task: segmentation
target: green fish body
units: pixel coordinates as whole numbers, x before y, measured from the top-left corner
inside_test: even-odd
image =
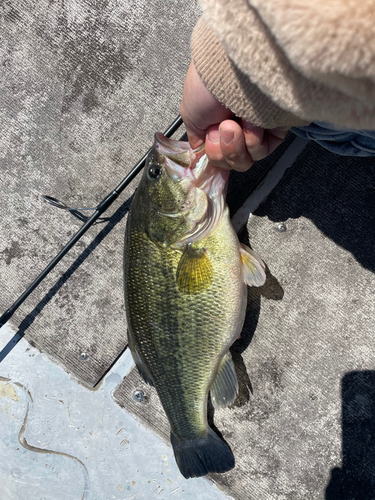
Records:
[[[238,388],[237,380],[228,347],[240,336],[246,309],[246,282],[260,286],[264,281],[263,263],[250,249],[241,246],[230,221],[229,210],[224,201],[228,172],[210,166],[205,155],[199,159],[200,152],[189,151],[187,143],[169,140],[157,133],[154,148],[147,161],[143,176],[131,206],[127,224],[124,261],[125,302],[128,325],[129,345],[135,362],[145,381],[155,386],[171,426],[171,440],[177,463],[184,477],[197,477],[212,472],[224,472],[234,467],[234,458],[230,449],[207,424],[207,400],[209,391],[215,407],[224,407],[234,402]]]

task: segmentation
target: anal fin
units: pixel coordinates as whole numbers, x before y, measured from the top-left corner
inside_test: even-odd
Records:
[[[148,368],[142,360],[135,346],[131,335],[128,329],[128,344],[135,364],[137,368],[139,373],[143,379],[146,383],[154,387],[154,383],[150,372]]]
[[[220,363],[216,377],[210,389],[212,405],[216,408],[224,408],[230,405],[235,401],[238,391],[238,382],[233,361],[229,350],[224,356]]]

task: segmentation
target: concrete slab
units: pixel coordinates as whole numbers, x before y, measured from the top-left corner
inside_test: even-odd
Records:
[[[229,497],[207,480],[187,481],[181,475],[172,457],[170,448],[158,437],[115,403],[111,393],[134,364],[128,350],[95,390],[91,390],[78,383],[59,366],[51,362],[49,358],[30,346],[25,340],[21,340],[12,353],[0,366],[0,466],[1,500],[99,500],[152,499],[169,500],[174,498],[212,500],[225,500]],[[6,326],[0,329],[0,349],[14,334],[14,330]]]

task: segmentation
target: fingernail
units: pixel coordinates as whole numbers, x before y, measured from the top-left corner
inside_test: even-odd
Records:
[[[224,143],[224,144],[229,146],[232,143],[234,139],[234,133],[233,131],[229,131],[222,129],[220,129],[220,136]]]
[[[243,129],[247,130],[251,130],[255,128],[257,126],[253,123],[248,121],[243,120],[242,123],[242,125]]]
[[[219,142],[220,138],[219,131],[220,130],[214,129],[208,132],[208,138],[211,142],[215,143]]]

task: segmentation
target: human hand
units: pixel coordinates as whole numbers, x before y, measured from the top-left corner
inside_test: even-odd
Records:
[[[270,130],[255,126],[244,120],[236,121],[235,116],[230,110],[214,98],[200,78],[192,61],[186,75],[182,101],[180,107],[180,112],[184,122],[191,147],[195,149],[205,142],[205,151],[210,161],[216,166],[223,168],[245,171],[252,166],[254,162],[264,158],[274,151],[279,144],[283,141],[288,131],[288,127],[280,127]]]

